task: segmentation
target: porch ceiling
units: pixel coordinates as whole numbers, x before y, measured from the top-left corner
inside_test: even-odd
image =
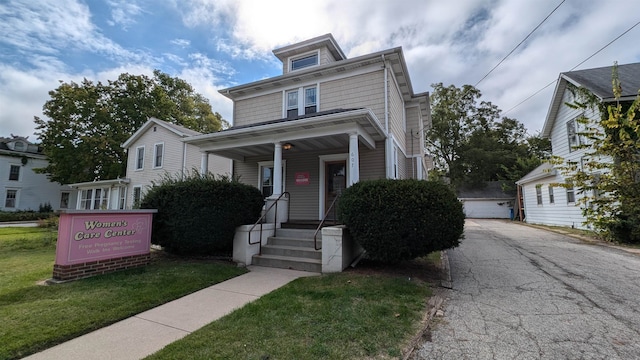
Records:
[[[237,160],[243,160],[248,157],[273,154],[274,148],[274,143],[291,143],[294,147],[289,150],[283,150],[283,154],[292,154],[327,149],[348,148],[349,142],[349,134],[358,134],[360,142],[371,148],[375,148],[375,142],[386,139],[384,130],[375,115],[369,109],[356,109],[354,110],[338,110],[292,120],[282,119],[245,127],[233,128],[216,133],[206,134],[186,138],[182,141],[199,147],[201,151]]]

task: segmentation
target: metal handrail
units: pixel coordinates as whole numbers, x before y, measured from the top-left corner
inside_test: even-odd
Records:
[[[289,200],[290,196],[289,192],[283,192],[269,207],[265,209],[264,213],[260,217],[249,230],[248,235],[248,244],[251,245],[259,244],[259,253],[261,256],[261,248],[263,227],[262,227],[264,219],[271,209],[275,206],[274,226],[274,237],[276,234],[277,227],[276,225],[278,216],[277,205],[279,201],[282,197],[286,195]],[[251,242],[251,238],[252,232],[259,223],[260,227],[260,234],[259,241],[254,243]],[[290,208],[290,203],[289,201],[287,212]]]
[[[336,213],[335,202],[339,199],[339,195],[335,197],[330,206],[325,213],[318,226],[314,234],[314,248],[315,250],[319,250],[323,249],[321,247],[319,248],[317,244],[317,235],[320,230],[325,222],[327,217],[332,210],[333,210],[333,214],[334,224],[338,223],[337,222]]]

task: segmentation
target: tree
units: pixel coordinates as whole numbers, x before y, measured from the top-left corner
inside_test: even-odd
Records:
[[[568,105],[578,109],[589,110],[601,115],[595,120],[584,115],[577,120],[585,129],[577,134],[587,140],[576,148],[588,149],[581,165],[558,157],[551,159],[559,168],[567,183],[572,185],[578,193],[583,195],[578,201],[588,224],[611,240],[634,243],[640,243],[640,112],[640,90],[634,101],[620,102],[621,85],[615,64],[612,71],[612,86],[616,104],[605,104],[584,88],[569,87],[577,96],[577,101]]]
[[[49,158],[49,165],[37,171],[47,174],[51,180],[64,184],[114,178],[125,175],[126,165],[126,154],[120,145],[124,142],[152,116],[205,133],[218,131],[227,125],[218,112],[214,113],[206,98],[199,94],[185,81],[155,70],[152,77],[123,73],[114,81],[110,80],[105,84],[84,79],[81,83],[69,82],[62,82],[58,88],[49,92],[51,98],[43,105],[43,113],[48,119],[33,117],[36,124],[36,134],[42,143],[44,154]]]
[[[487,181],[508,180],[512,182],[520,178],[512,179],[518,174],[523,175],[532,169],[532,162],[524,160],[531,158],[533,147],[529,146],[526,130],[517,120],[505,117],[500,118],[501,110],[490,102],[480,101],[481,91],[469,85],[458,88],[452,85],[445,87],[439,83],[432,85],[434,89],[431,97],[432,103],[432,127],[426,132],[426,146],[436,160],[436,172],[447,174],[452,184],[456,187],[462,186],[475,188],[482,187]]]

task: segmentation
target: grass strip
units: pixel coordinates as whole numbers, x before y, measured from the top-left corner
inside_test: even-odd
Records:
[[[417,331],[431,290],[426,284],[406,277],[363,274],[345,271],[345,273],[298,279],[174,343],[147,358],[152,360],[171,359],[321,359],[396,358],[401,356],[402,348]]]
[[[52,239],[50,230],[35,228],[0,228],[0,325],[0,359],[16,359],[47,348],[188,294],[238,275],[247,271],[228,264],[210,261],[154,256],[151,264],[145,267],[123,271],[52,286],[43,286],[36,283],[51,277],[55,256],[55,235]]]

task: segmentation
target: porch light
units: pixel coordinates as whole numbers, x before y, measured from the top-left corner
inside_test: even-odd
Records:
[[[282,148],[285,150],[289,150],[293,148],[293,145],[290,143],[286,143],[282,145]]]

